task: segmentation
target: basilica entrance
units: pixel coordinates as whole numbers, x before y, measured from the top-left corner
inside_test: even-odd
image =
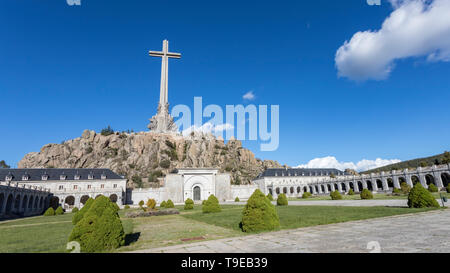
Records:
[[[201,199],[201,190],[199,186],[195,186],[193,190],[193,195],[194,201],[200,201]]]

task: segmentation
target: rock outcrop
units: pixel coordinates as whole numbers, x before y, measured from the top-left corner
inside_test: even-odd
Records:
[[[177,168],[190,167],[217,167],[223,172],[231,172],[233,184],[247,184],[266,168],[278,168],[282,166],[275,161],[257,159],[252,152],[242,147],[241,141],[235,140],[230,140],[225,144],[223,139],[217,138],[210,134],[193,134],[186,136],[148,132],[130,133],[115,133],[108,135],[99,134],[93,131],[85,130],[81,137],[67,141],[61,144],[48,144],[42,147],[40,151],[27,154],[18,164],[18,168],[108,168],[119,174],[125,175],[129,180],[129,186],[134,187],[138,186],[142,187],[159,185],[161,177]],[[143,184],[135,182],[142,180]]]

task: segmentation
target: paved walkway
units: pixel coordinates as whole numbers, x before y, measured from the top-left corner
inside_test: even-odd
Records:
[[[450,252],[450,210],[446,210],[389,217],[357,221],[289,230],[280,231],[240,237],[200,242],[174,246],[137,251],[142,252],[197,253],[195,252],[206,253],[216,252],[223,253],[304,253],[343,252],[361,252],[366,253],[376,250],[379,245],[381,252]]]

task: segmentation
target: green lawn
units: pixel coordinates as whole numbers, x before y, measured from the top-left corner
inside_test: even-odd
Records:
[[[185,243],[190,243],[199,239],[208,240],[247,235],[239,229],[243,207],[242,205],[222,205],[222,213],[202,214],[201,205],[195,205],[194,210],[184,211],[182,206],[175,206],[180,211],[180,215],[173,215],[137,218],[125,218],[125,210],[119,211],[127,238],[127,244],[116,251],[128,251],[166,246]],[[72,214],[64,214],[66,215],[45,217],[41,216],[5,222],[0,222],[0,253],[57,252],[65,252],[68,238],[73,227],[71,222]],[[286,207],[277,207],[282,229],[288,229],[356,220],[428,211],[432,209],[418,209],[383,207],[340,207],[318,206],[288,206]]]
[[[373,194],[374,198],[372,199],[377,200],[378,200],[407,199],[408,195],[404,194],[403,194],[399,196],[395,196],[390,194],[382,193],[376,193],[378,194]],[[328,195],[321,195],[317,196],[313,196],[307,199],[291,197],[287,199],[290,201],[304,201],[325,200],[332,200],[330,196]],[[359,193],[354,195],[342,195],[344,201],[345,200],[361,200]],[[432,195],[437,199],[441,198],[440,197],[440,193],[432,193]],[[450,194],[448,193],[443,192],[444,196],[445,196],[450,199]]]

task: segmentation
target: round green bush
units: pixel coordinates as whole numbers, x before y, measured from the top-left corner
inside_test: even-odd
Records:
[[[274,200],[272,195],[269,193],[267,196],[267,198],[270,200],[268,201],[273,201]]]
[[[283,194],[279,194],[277,200],[277,205],[280,206],[286,206],[288,205],[288,201],[286,195],[282,193]]]
[[[84,205],[78,212],[73,215],[72,220],[73,225],[76,225],[83,217],[93,203],[95,199],[89,198]]]
[[[194,201],[192,199],[188,198],[185,202],[184,210],[192,210],[194,207]]]
[[[202,212],[205,213],[211,213],[220,212],[221,210],[218,199],[213,195],[210,195],[208,199],[207,199],[202,207]]]
[[[367,189],[363,189],[363,190],[360,194],[361,199],[373,199],[373,195],[372,192]]]
[[[411,208],[416,208],[435,207],[439,207],[439,204],[430,192],[423,187],[420,183],[416,183],[412,189],[411,190],[408,196],[408,206]]]
[[[340,200],[342,199],[342,195],[339,193],[340,192],[336,190],[336,191],[330,193],[330,196],[332,200]]]
[[[167,205],[166,201],[162,201],[160,205],[161,208],[165,208]]]
[[[235,202],[240,202],[240,201],[239,197],[236,197],[235,200]]]
[[[51,207],[50,207],[45,211],[44,216],[54,216],[55,214],[55,210]]]
[[[400,186],[400,189],[403,194],[408,194],[410,192],[411,188],[406,182],[402,182]]]
[[[78,212],[79,211],[78,207],[74,207],[71,212],[74,213]]]
[[[353,190],[354,189],[350,189],[348,192],[348,195],[354,195],[355,194]]]
[[[69,237],[69,241],[76,241],[80,243],[82,253],[83,252],[97,252],[114,249],[122,246],[125,242],[125,235],[120,217],[119,217],[117,208],[109,198],[103,196],[95,199],[89,209],[78,223],[74,227]]]
[[[207,200],[203,200],[202,203],[202,205],[205,205],[206,201]]]
[[[165,207],[168,208],[174,208],[175,207],[174,204],[170,198],[167,202]]]
[[[402,191],[398,188],[394,188],[393,191],[393,195],[396,195],[397,196],[402,194]]]
[[[60,205],[55,211],[55,215],[63,215],[64,213],[64,211],[62,207]]]
[[[248,200],[244,208],[242,218],[241,227],[244,232],[249,232],[268,231],[278,229],[280,226],[279,218],[276,210],[274,205],[270,201],[258,188]]]
[[[137,204],[142,208],[144,206],[145,202],[142,200]]]
[[[431,192],[438,192],[438,188],[433,184],[431,184],[428,186],[428,190]]]
[[[303,199],[306,199],[312,196],[313,195],[309,192],[304,192],[302,196]]]

